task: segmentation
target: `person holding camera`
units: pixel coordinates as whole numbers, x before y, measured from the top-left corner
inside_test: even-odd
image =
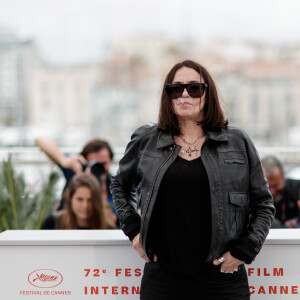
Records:
[[[111,183],[111,177],[109,170],[113,160],[113,152],[111,146],[106,141],[98,139],[94,139],[85,144],[82,150],[78,155],[70,156],[62,152],[54,141],[45,137],[36,137],[35,142],[36,146],[40,148],[61,170],[65,178],[66,182],[63,192],[64,193],[68,185],[74,174],[84,172],[91,173],[97,177],[102,186],[102,201],[105,207],[110,210],[110,218],[115,222],[113,223],[118,224],[117,217],[114,209],[109,208],[113,205],[112,196],[109,187]],[[65,208],[65,201],[63,196],[57,210],[61,210]]]
[[[41,229],[111,229],[116,228],[116,226],[109,217],[107,209],[105,211],[102,201],[102,195],[100,182],[92,174],[80,173],[72,177],[64,195],[66,205],[65,209],[51,215],[46,218],[42,224]]]
[[[284,168],[282,163],[279,159],[272,155],[268,155],[262,159],[262,163],[265,175],[268,182],[270,191],[273,197],[274,203],[276,210],[275,218],[271,228],[300,228],[300,180],[293,179],[285,177]]]

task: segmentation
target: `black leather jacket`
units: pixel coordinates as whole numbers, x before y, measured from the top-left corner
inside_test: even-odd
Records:
[[[257,255],[263,244],[273,220],[275,211],[271,194],[270,194],[257,151],[246,133],[237,128],[229,126],[217,132],[208,132],[201,151],[202,160],[209,178],[211,198],[212,216],[212,234],[210,250],[206,262],[212,261],[224,252],[233,241],[236,246],[250,254],[252,259]],[[150,219],[161,181],[166,171],[176,158],[181,147],[175,144],[173,136],[169,133],[161,130],[156,126],[144,126],[137,129],[133,134],[131,140],[126,149],[124,157],[120,160],[118,173],[112,178],[111,190],[122,230],[127,235],[140,230],[140,242],[151,261],[153,255],[147,237]],[[137,205],[136,194],[137,187],[140,187],[139,200],[138,202],[141,208],[141,218],[136,209]]]

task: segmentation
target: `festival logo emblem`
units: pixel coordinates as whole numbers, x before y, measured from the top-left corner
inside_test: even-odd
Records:
[[[36,270],[29,274],[28,279],[29,283],[34,286],[40,288],[52,288],[61,284],[63,280],[63,276],[57,271],[49,269],[38,269],[40,270]]]

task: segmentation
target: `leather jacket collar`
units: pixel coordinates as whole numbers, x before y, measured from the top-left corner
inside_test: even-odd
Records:
[[[157,148],[162,148],[167,146],[174,145],[175,143],[174,139],[171,133],[166,131],[161,130],[159,134],[158,140],[157,143]],[[221,131],[209,131],[207,134],[207,138],[212,140],[219,141],[228,141],[228,137],[227,136],[223,130],[219,130]]]

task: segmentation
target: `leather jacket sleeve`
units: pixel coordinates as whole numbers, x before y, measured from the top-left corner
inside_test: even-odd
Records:
[[[119,163],[119,168],[116,175],[112,177],[112,182],[110,187],[116,209],[123,232],[131,239],[140,231],[141,219],[137,211],[137,203],[136,194],[138,185],[140,179],[138,175],[138,165],[141,154],[141,144],[147,130],[150,126],[142,126],[135,131],[132,135],[131,140],[127,146],[123,157]]]
[[[272,196],[269,190],[267,181],[265,177],[258,153],[253,143],[244,131],[245,142],[247,150],[249,167],[249,182],[250,212],[249,222],[248,225],[239,238],[230,249],[231,254],[235,257],[246,262],[248,264],[252,262],[261,249],[268,233],[274,218],[275,212]]]

